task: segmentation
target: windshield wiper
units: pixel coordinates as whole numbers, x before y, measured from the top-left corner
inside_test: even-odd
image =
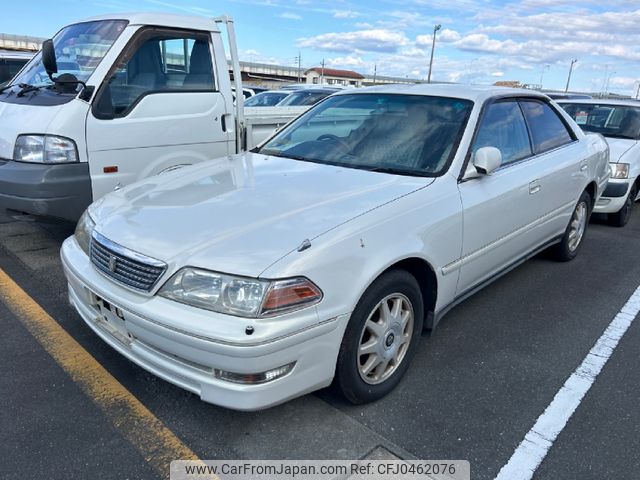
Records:
[[[257,153],[270,156],[281,158],[286,158],[290,159],[303,161],[314,162],[314,160],[299,156],[292,155],[281,152],[272,151],[268,150],[259,150],[253,153]]]
[[[38,91],[46,85],[36,86],[28,84],[19,84],[21,85],[17,85],[22,89],[17,93],[16,97],[21,97],[28,93]]]
[[[358,168],[372,172],[385,173],[397,175],[414,176],[425,177],[430,176],[428,173],[414,170],[406,169],[401,169],[392,167],[380,166],[369,166],[365,165],[361,166],[354,165],[353,168]]]

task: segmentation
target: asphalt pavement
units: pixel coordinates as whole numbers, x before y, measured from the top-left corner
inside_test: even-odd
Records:
[[[556,263],[543,252],[452,310],[432,334],[425,333],[411,368],[400,386],[386,398],[368,406],[351,406],[329,388],[265,411],[248,413],[235,412],[200,402],[199,398],[157,378],[115,353],[86,327],[68,303],[58,252],[62,240],[73,233],[73,225],[0,212],[0,269],[10,277],[122,385],[201,459],[356,459],[381,450],[403,459],[469,459],[473,479],[493,479],[520,442],[640,283],[640,207],[636,209],[629,225],[619,230],[596,220],[591,223],[580,256],[571,263]],[[0,302],[1,349],[0,404],[0,478],[41,478],[162,478],[114,423],[41,346],[11,309]],[[640,323],[633,323],[533,477],[539,479],[640,479]]]

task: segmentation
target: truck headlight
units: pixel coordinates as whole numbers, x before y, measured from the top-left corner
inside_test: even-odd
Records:
[[[75,142],[70,139],[62,137],[49,135],[19,135],[16,140],[13,159],[17,161],[35,163],[55,164],[68,163],[75,163],[79,161],[77,149]]]
[[[78,222],[74,234],[76,241],[82,250],[89,256],[90,252],[90,244],[95,223],[89,214],[87,209],[85,210]]]
[[[629,169],[630,165],[626,163],[610,163],[611,179],[627,179],[629,176]]]
[[[221,313],[245,317],[266,317],[288,312],[317,303],[322,299],[322,291],[308,279],[301,277],[283,280],[263,280],[240,277],[188,267],[179,270],[161,289],[158,295],[181,303]]]

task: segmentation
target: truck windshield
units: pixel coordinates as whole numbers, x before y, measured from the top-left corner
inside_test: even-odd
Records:
[[[565,110],[584,131],[600,133],[606,137],[632,139],[636,140],[640,139],[640,107],[607,104],[587,103],[562,103],[561,105]]]
[[[88,79],[112,45],[126,27],[127,22],[122,20],[103,20],[76,24],[65,27],[53,38],[53,42],[58,66],[58,75],[65,73],[73,74],[79,80],[84,81]],[[41,60],[41,53],[38,53],[30,62],[20,75],[14,79],[13,84],[26,84],[36,86],[46,86],[52,83],[45,70]]]
[[[307,161],[402,175],[421,176],[437,176],[444,173],[454,155],[472,109],[473,103],[467,100],[432,96],[388,94],[344,94],[329,97],[300,117],[261,147],[259,153]]]

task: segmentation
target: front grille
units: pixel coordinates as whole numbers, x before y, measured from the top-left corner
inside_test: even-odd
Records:
[[[100,234],[94,231],[91,243],[90,256],[92,264],[104,275],[125,286],[140,291],[149,292],[159,280],[167,268],[166,264],[160,261],[132,251],[110,241]]]

